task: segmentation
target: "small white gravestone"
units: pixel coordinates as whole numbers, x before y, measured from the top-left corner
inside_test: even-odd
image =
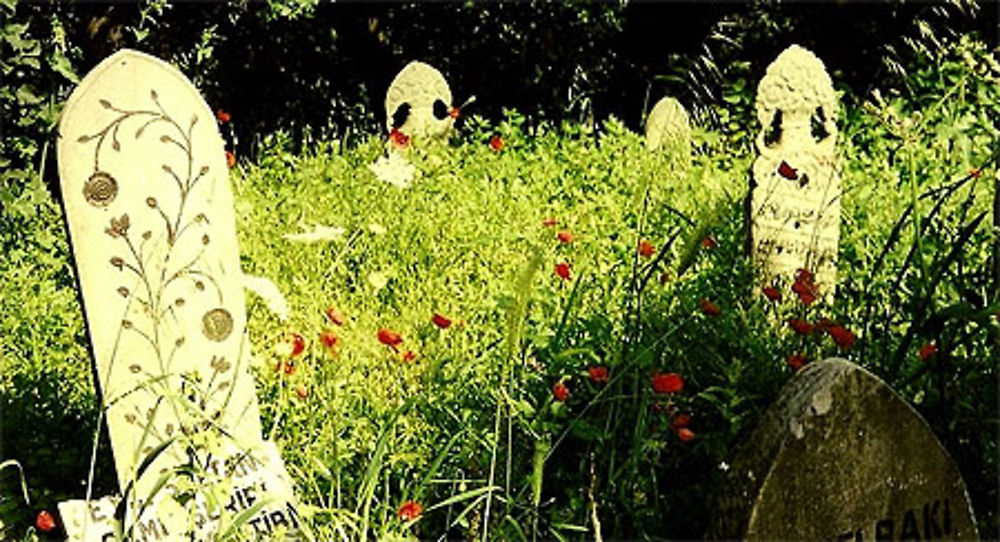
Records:
[[[801,267],[816,275],[818,289],[827,297],[831,297],[836,286],[836,261],[838,252],[841,191],[835,156],[838,104],[831,80],[822,62],[811,52],[797,45],[791,45],[768,68],[758,87],[756,110],[763,129],[756,139],[759,155],[753,165],[752,174],[754,183],[750,203],[751,254],[766,281],[789,281]]]
[[[387,118],[385,127],[390,131],[394,129],[407,136],[425,137],[430,136],[444,136],[452,129],[457,112],[452,103],[452,94],[447,82],[440,72],[426,63],[412,61],[399,72],[390,85],[386,95],[385,104]]]
[[[689,115],[682,105],[675,99],[671,97],[664,97],[655,104],[646,121],[645,132],[645,140],[647,148],[652,151],[659,149],[664,146],[678,146],[685,155],[690,155],[691,129]]]
[[[61,120],[58,153],[61,184],[78,277],[122,496],[129,505],[120,527],[139,526],[138,540],[171,539],[190,533],[198,498],[186,499],[179,493],[222,492],[219,503],[233,502],[234,513],[210,524],[224,527],[226,519],[251,506],[240,494],[265,478],[268,492],[259,487],[254,497],[267,501],[258,516],[294,509],[291,489],[280,458],[262,439],[254,382],[248,370],[251,354],[245,331],[246,319],[233,205],[223,144],[210,109],[190,82],[176,69],[151,56],[124,49],[100,63],[81,82],[68,101]],[[71,514],[85,508],[79,503],[66,503],[64,521],[71,539],[85,540],[110,528]],[[237,476],[233,469],[259,465],[268,475]],[[179,502],[195,503],[184,513],[164,513]]]

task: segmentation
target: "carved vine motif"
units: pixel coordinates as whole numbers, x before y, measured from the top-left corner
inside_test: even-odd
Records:
[[[158,364],[159,373],[150,373],[138,362],[127,366],[132,375],[142,373],[155,383],[170,374],[173,360],[187,340],[176,327],[164,325],[169,321],[178,322],[178,311],[187,304],[184,296],[170,296],[171,286],[180,281],[189,281],[197,293],[205,293],[208,286],[219,304],[200,317],[201,331],[209,341],[222,342],[231,337],[234,326],[232,315],[223,305],[222,290],[213,276],[201,267],[201,260],[211,242],[207,229],[211,223],[203,212],[188,218],[186,212],[191,195],[211,169],[208,165],[197,166],[194,152],[193,131],[199,119],[194,113],[185,127],[165,110],[156,91],[152,89],[149,94],[153,107],[145,109],[129,109],[116,106],[106,99],[98,100],[101,107],[117,115],[98,132],[79,136],[78,144],[94,144],[93,173],[84,184],[83,197],[93,207],[106,207],[114,201],[119,191],[119,181],[100,166],[109,152],[122,152],[123,146],[119,134],[127,125],[135,125],[134,140],[140,140],[154,125],[164,125],[158,140],[167,148],[180,150],[180,164],[165,162],[160,166],[169,184],[177,190],[176,208],[169,209],[152,194],[145,199],[146,208],[157,217],[154,221],[162,224],[164,237],[156,236],[148,229],[137,235],[128,212],[111,218],[104,232],[120,243],[122,252],[111,257],[109,262],[112,267],[134,277],[134,291],[124,284],[116,286],[116,293],[139,306],[143,322],[132,321],[136,312],[126,309],[119,333],[133,333],[150,346]],[[206,385],[197,373],[180,375],[180,394],[204,410],[211,392],[232,390],[229,380],[217,382],[219,376],[232,368],[225,358],[214,356],[210,360],[211,379]],[[137,405],[123,417],[127,423],[148,428],[153,436],[168,438],[177,430],[186,434],[196,429],[208,429],[209,419],[175,428],[168,423],[162,436],[151,423],[160,405],[159,400],[153,407],[142,409]],[[203,229],[201,239],[188,241],[198,247],[192,258],[171,269],[170,262],[185,234],[194,229]],[[210,418],[215,420],[222,414],[217,410]]]

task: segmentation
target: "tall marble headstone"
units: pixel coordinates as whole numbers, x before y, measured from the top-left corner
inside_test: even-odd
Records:
[[[978,534],[966,488],[957,468],[921,416],[882,381],[858,366],[838,358],[805,366],[788,384],[733,460],[708,536],[713,539],[777,540],[843,540],[859,542],[881,540],[977,539]]]
[[[386,128],[390,131],[395,129],[407,136],[425,137],[430,136],[443,136],[451,130],[454,124],[456,110],[452,103],[452,94],[448,83],[440,72],[428,64],[413,60],[399,72],[390,85],[385,100],[386,118]]]
[[[768,68],[758,87],[755,109],[762,128],[755,141],[759,154],[752,167],[753,186],[749,210],[751,255],[766,282],[780,281],[791,282],[800,267],[809,270],[816,278],[819,291],[829,298],[836,288],[836,265],[839,237],[841,187],[836,164],[835,145],[837,130],[838,99],[822,62],[811,52],[797,45],[791,45]]]
[[[690,155],[691,129],[689,115],[682,105],[675,99],[671,97],[664,97],[658,101],[650,112],[645,124],[645,140],[647,148],[652,151],[667,146],[677,147],[685,155]]]
[[[275,463],[270,488],[257,487],[256,496],[276,495],[277,509],[286,511],[292,497],[279,456],[263,442],[253,379],[248,370],[250,356],[232,196],[222,141],[210,109],[190,82],[176,69],[151,56],[124,49],[100,63],[81,82],[66,104],[60,126],[58,157],[62,191],[78,277],[121,492],[137,511],[139,500],[154,495],[160,478],[166,475],[170,494],[170,474],[183,465],[223,483],[234,476],[228,470]],[[142,524],[163,523],[154,531],[177,537],[185,525],[145,514]],[[235,483],[229,497],[234,498],[241,488]]]

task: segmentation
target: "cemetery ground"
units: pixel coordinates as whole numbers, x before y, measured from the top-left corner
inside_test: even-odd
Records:
[[[814,295],[806,279],[760,285],[745,254],[745,202],[757,128],[738,123],[746,95],[715,109],[722,131],[694,128],[691,156],[678,145],[650,153],[640,136],[611,119],[598,125],[530,125],[514,111],[496,126],[469,115],[449,142],[410,141],[403,152],[418,174],[406,188],[383,181],[369,168],[386,150],[384,137],[345,141],[291,140],[281,133],[265,136],[250,157],[238,156],[231,173],[243,272],[272,279],[289,303],[286,321],[274,301],[247,293],[248,322],[264,435],[276,442],[295,485],[303,517],[318,539],[400,538],[587,539],[702,538],[734,452],[801,367],[829,357],[841,357],[878,375],[924,416],[962,472],[985,539],[997,537],[997,365],[1000,346],[997,217],[1000,70],[982,49],[966,41],[954,56],[914,74],[907,92],[844,98],[837,152],[843,189],[837,291],[832,298]],[[37,176],[4,189],[0,302],[2,449],[0,516],[7,538],[31,540],[37,534],[38,512],[64,499],[113,493],[116,482],[105,437],[100,434],[88,345],[59,203]]]

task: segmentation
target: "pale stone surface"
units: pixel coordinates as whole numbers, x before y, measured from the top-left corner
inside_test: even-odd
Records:
[[[846,360],[831,359],[805,367],[788,383],[747,441],[742,445],[728,472],[724,496],[715,511],[709,537],[719,539],[786,540],[971,539],[978,537],[966,488],[956,467],[919,414],[878,378]]]
[[[831,80],[822,62],[808,50],[793,44],[770,65],[758,88],[756,107],[762,130],[756,139],[759,156],[754,162],[752,174],[755,183],[750,202],[751,254],[767,283],[777,278],[788,283],[799,268],[809,269],[816,277],[819,291],[830,298],[836,287],[836,264],[839,236],[841,190],[835,155],[838,103]]]
[[[190,82],[174,68],[153,57],[124,49],[101,63],[84,78],[67,103],[60,126],[58,153],[61,184],[74,255],[120,487],[131,498],[147,496],[161,474],[190,461],[187,450],[196,448],[199,455],[219,443],[235,450],[260,448],[262,441],[254,382],[248,370],[251,354],[245,331],[244,280],[240,269],[232,198],[223,146],[210,109]],[[170,443],[141,477],[137,471],[140,465],[162,443]]]
[[[390,85],[385,100],[387,130],[397,129],[405,135],[420,137],[446,135],[454,125],[452,94],[446,80],[440,72],[426,63],[412,61],[399,72]]]
[[[657,150],[664,146],[676,147],[684,154],[690,154],[691,129],[689,115],[682,105],[675,99],[671,97],[664,97],[655,104],[646,121],[645,134],[646,147],[651,150]]]

